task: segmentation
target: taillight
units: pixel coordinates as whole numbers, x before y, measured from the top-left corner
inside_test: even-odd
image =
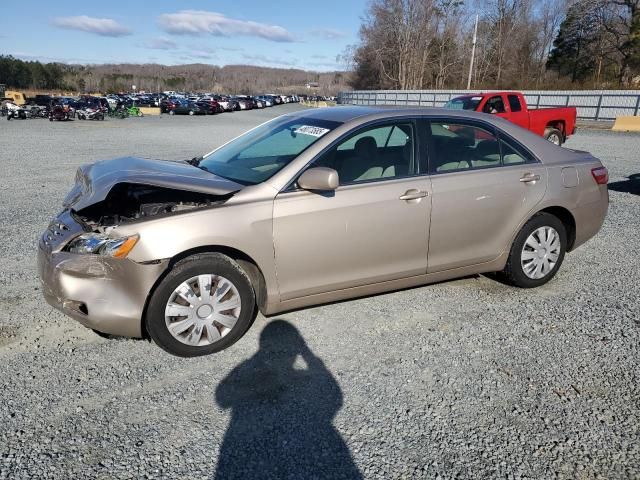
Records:
[[[606,167],[602,166],[602,167],[595,168],[591,170],[592,175],[597,184],[606,185],[608,182],[608,171]]]

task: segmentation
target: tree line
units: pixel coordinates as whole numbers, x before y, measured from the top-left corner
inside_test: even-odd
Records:
[[[65,89],[65,82],[66,66],[55,63],[48,63],[44,64],[38,61],[23,61],[7,55],[0,55],[0,82],[12,87],[20,89]]]
[[[20,89],[52,91],[61,90],[89,93],[93,92],[112,93],[131,91],[135,84],[137,91],[200,91],[253,94],[269,92],[280,93],[304,93],[307,82],[313,82],[319,85],[311,92],[326,95],[334,95],[341,91],[348,89],[347,76],[344,72],[311,72],[300,69],[289,69],[262,67],[243,65],[232,65],[221,67],[205,64],[195,64],[170,66],[155,64],[124,64],[74,65],[55,63],[43,63],[36,61],[26,61],[5,55],[0,55],[0,82],[11,88]]]
[[[451,89],[466,88],[470,67],[476,15],[478,19],[475,60],[472,71],[472,87],[482,89],[508,88],[513,89],[540,88],[554,89],[605,88],[636,88],[640,82],[640,0],[576,0],[565,2],[554,0],[494,0],[465,2],[461,0],[371,0],[360,29],[360,43],[348,48],[343,56],[353,71],[350,82],[354,89]]]

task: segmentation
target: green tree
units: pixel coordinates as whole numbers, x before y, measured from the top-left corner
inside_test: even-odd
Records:
[[[547,68],[555,71],[564,76],[570,76],[572,83],[584,80],[593,73],[595,64],[591,49],[592,45],[596,42],[598,33],[598,23],[593,6],[589,1],[578,1],[570,7],[555,39],[547,63]]]

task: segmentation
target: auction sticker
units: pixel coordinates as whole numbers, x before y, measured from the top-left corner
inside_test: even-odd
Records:
[[[321,137],[331,130],[319,127],[311,126],[302,126],[295,130],[295,134],[303,134],[312,136],[317,137]]]

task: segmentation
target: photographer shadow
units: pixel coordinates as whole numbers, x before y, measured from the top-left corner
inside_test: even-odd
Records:
[[[337,382],[321,360],[313,354],[296,328],[287,321],[277,320],[267,324],[261,335],[259,352],[235,368],[217,387],[215,397],[221,408],[232,409],[231,420],[221,446],[216,474],[216,479],[259,479],[263,478],[286,479],[362,479],[346,444],[332,424],[333,419],[342,405],[342,393]]]

